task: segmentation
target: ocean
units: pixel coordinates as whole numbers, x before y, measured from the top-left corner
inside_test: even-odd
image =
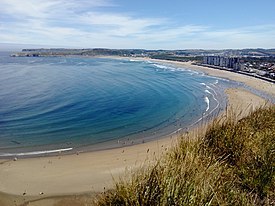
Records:
[[[155,139],[187,131],[195,125],[202,124],[225,108],[226,104],[226,97],[223,90],[231,85],[230,81],[208,76],[201,73],[184,68],[179,68],[169,65],[156,63],[149,61],[140,61],[128,59],[91,58],[77,57],[9,57],[9,53],[0,53],[0,157],[39,155],[61,152],[89,151],[119,147],[146,142]]]

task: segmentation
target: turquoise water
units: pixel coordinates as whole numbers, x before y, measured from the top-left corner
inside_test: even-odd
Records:
[[[95,150],[139,143],[153,139],[173,134],[177,131],[183,131],[204,119],[216,113],[226,104],[219,100],[224,99],[222,88],[229,82],[186,69],[176,68],[169,65],[163,65],[147,61],[122,60],[97,58],[47,57],[28,58],[12,57],[2,54],[0,61],[0,156],[6,156],[40,154],[55,152],[59,150],[69,151],[86,150]]]

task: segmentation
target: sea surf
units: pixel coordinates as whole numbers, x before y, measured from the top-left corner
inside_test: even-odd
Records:
[[[2,54],[0,65],[0,157],[15,156],[25,156],[42,155],[66,152],[87,151],[111,148],[140,143],[186,131],[191,127],[216,115],[226,107],[226,97],[223,90],[230,85],[230,81],[212,77],[184,68],[178,68],[172,65],[162,64],[149,61],[141,61],[125,59],[92,58],[70,57],[10,57]]]

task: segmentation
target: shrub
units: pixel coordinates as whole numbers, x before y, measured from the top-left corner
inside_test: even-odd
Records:
[[[275,153],[275,106],[269,106],[271,107],[261,108],[252,113],[247,117],[237,121],[235,117],[231,115],[224,119],[216,120],[209,126],[204,134],[182,136],[179,140],[178,144],[152,165],[145,165],[137,171],[133,171],[128,177],[117,181],[114,189],[102,194],[97,197],[96,202],[97,205],[207,205],[270,205],[275,204]]]

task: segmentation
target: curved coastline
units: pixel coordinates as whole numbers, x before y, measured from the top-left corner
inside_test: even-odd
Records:
[[[126,147],[85,153],[71,155],[47,157],[20,159],[16,161],[6,160],[1,160],[0,169],[0,180],[2,183],[0,186],[0,191],[15,195],[20,195],[24,194],[37,196],[37,200],[42,196],[38,194],[42,192],[44,196],[60,195],[65,194],[73,194],[85,192],[97,192],[104,191],[104,189],[112,187],[112,181],[124,172],[126,168],[134,168],[144,163],[145,160],[152,161],[167,150],[176,140],[176,133],[174,136],[144,143],[145,144],[130,145]],[[185,67],[214,76],[225,78],[244,83],[250,87],[267,93],[275,97],[275,84],[265,82],[262,80],[249,79],[253,77],[241,76],[238,74],[231,74],[225,71],[217,71],[214,69],[198,66],[191,65],[190,61],[187,63],[164,61],[156,61],[171,64],[180,67]],[[254,94],[249,90],[237,87],[226,90],[228,97],[228,106],[237,111],[248,111],[265,103],[265,99]],[[144,60],[155,61],[150,59],[142,59]]]
[[[213,80],[213,84],[201,77],[202,82],[198,84],[202,86],[192,86],[189,93],[196,102],[197,105],[204,105],[199,101],[201,97],[196,94],[192,94],[192,90],[200,89],[204,97],[205,106],[200,108],[207,107],[201,111],[201,114],[197,115],[192,114],[195,112],[180,112],[172,115],[175,119],[169,119],[162,122],[158,125],[154,125],[154,127],[149,127],[143,130],[142,133],[140,131],[111,140],[106,140],[93,144],[86,143],[86,145],[71,144],[70,142],[59,144],[48,144],[44,146],[35,146],[32,148],[29,146],[25,148],[19,143],[21,142],[14,141],[17,147],[13,148],[1,148],[2,152],[0,152],[0,158],[12,158],[17,157],[24,158],[48,156],[59,155],[60,153],[64,154],[73,154],[83,152],[90,152],[109,149],[120,148],[131,145],[140,144],[146,142],[164,138],[183,132],[185,132],[194,127],[201,122],[207,121],[212,115],[216,115],[224,109],[226,105],[226,100],[223,98],[218,98],[219,94],[225,93],[219,85],[217,88],[218,80]],[[167,70],[176,71],[181,69],[173,66],[169,66],[155,62],[151,62],[147,65],[156,67],[156,70],[161,69],[160,72]],[[200,76],[204,76],[204,74],[200,72],[200,73],[184,68],[183,70],[189,72],[186,74],[193,76],[193,74]],[[177,89],[174,85],[170,87],[179,90],[183,88],[181,84]],[[129,61],[141,61],[139,60],[135,60],[129,59]],[[183,116],[179,116],[180,114],[184,114]],[[188,118],[184,117],[187,114]],[[189,117],[188,113],[192,116]]]

